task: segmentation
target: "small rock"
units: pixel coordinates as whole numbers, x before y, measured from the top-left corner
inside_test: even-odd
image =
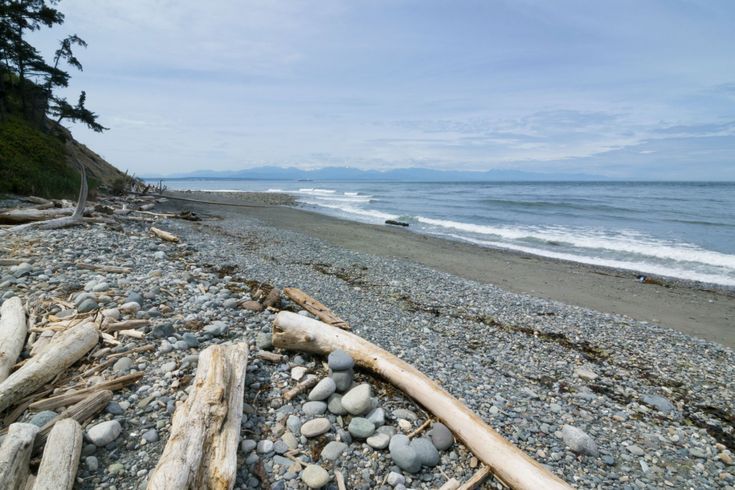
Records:
[[[352,357],[346,352],[342,350],[335,350],[329,354],[328,359],[328,367],[334,371],[341,371],[348,370],[352,369],[354,365],[354,361]]]
[[[294,434],[300,433],[301,426],[301,422],[300,418],[296,415],[291,415],[287,418],[287,422],[286,424],[288,429]]]
[[[296,381],[300,381],[303,378],[307,371],[307,368],[303,366],[297,366],[291,369],[291,378]]]
[[[257,446],[257,442],[251,439],[246,439],[241,442],[240,447],[241,451],[245,454],[247,454],[254,450]]]
[[[334,380],[336,387],[337,391],[342,392],[346,391],[352,386],[353,382],[353,372],[350,368],[350,370],[340,371],[331,371],[330,377]]]
[[[412,411],[405,409],[400,408],[395,410],[394,410],[392,414],[395,419],[404,419],[408,420],[412,422],[418,420],[418,416]]]
[[[151,331],[151,335],[156,338],[166,338],[171,336],[174,334],[175,330],[171,323],[163,323],[153,327]]]
[[[94,425],[87,430],[87,438],[98,447],[105,446],[116,439],[121,434],[122,430],[120,423],[116,420],[111,420]]]
[[[136,313],[140,310],[141,306],[139,303],[135,302],[128,302],[121,305],[118,309],[123,313],[132,314]]]
[[[113,371],[117,373],[122,374],[128,372],[131,368],[134,362],[128,357],[122,357],[115,362],[113,366]]]
[[[346,411],[353,415],[360,415],[368,411],[371,406],[371,402],[372,390],[369,384],[364,383],[352,389],[343,396],[341,400],[341,404]]]
[[[319,401],[327,399],[331,395],[336,391],[336,384],[332,378],[327,377],[321,380],[311,391],[308,396],[308,399],[312,401]]]
[[[599,377],[595,372],[591,369],[587,367],[579,367],[575,370],[575,374],[580,378],[585,381],[593,381]]]
[[[256,335],[256,347],[261,350],[271,350],[273,347],[272,338],[272,334],[268,333],[261,332]]]
[[[642,398],[642,402],[650,406],[654,407],[660,411],[666,413],[671,412],[675,410],[675,406],[667,399],[658,395],[647,395]]]
[[[422,465],[432,467],[436,466],[440,460],[439,452],[432,442],[432,441],[425,437],[421,437],[411,440],[410,446],[416,453],[418,458]]]
[[[45,410],[37,413],[30,419],[29,423],[37,426],[38,427],[43,427],[47,423],[57,416],[56,412],[49,410]]]
[[[327,432],[331,429],[331,425],[330,421],[326,418],[317,418],[304,423],[301,427],[300,431],[302,435],[308,438],[315,437],[319,435],[323,434]]]
[[[451,432],[443,423],[434,423],[428,434],[431,441],[439,451],[443,451],[451,447],[454,442],[453,434]]]
[[[257,453],[261,454],[265,454],[269,453],[274,450],[274,444],[272,441],[265,439],[267,440],[262,440],[257,443]]]
[[[585,432],[578,428],[570,425],[564,425],[562,429],[562,438],[566,445],[574,452],[580,454],[586,454],[592,456],[596,456],[598,453],[597,447],[593,439]]]
[[[328,408],[329,412],[335,415],[346,415],[347,412],[342,405],[341,401],[342,399],[342,395],[335,393],[329,397],[328,402]]]
[[[328,472],[320,466],[311,464],[307,466],[302,473],[301,478],[304,483],[310,488],[321,488],[329,482],[330,478]]]
[[[375,425],[371,422],[365,418],[359,417],[353,417],[348,426],[348,430],[352,436],[361,439],[365,439],[371,436],[375,431]]]
[[[321,454],[321,458],[326,460],[333,461],[337,460],[348,446],[345,443],[336,441],[331,441],[322,449]]]
[[[99,466],[98,460],[95,456],[89,456],[85,458],[85,464],[87,468],[90,472],[96,472]]]
[[[298,446],[298,441],[294,435],[294,434],[289,431],[286,431],[281,438],[281,439],[287,446],[290,450],[296,449]]]
[[[644,456],[645,454],[644,450],[638,446],[636,445],[631,445],[626,448],[629,452],[635,456]]]
[[[302,406],[302,410],[304,414],[311,417],[324,414],[327,409],[327,403],[320,401],[308,401]]]
[[[385,411],[381,408],[377,408],[368,413],[366,418],[373,423],[376,427],[384,425],[385,421]]]
[[[91,311],[99,307],[98,303],[92,298],[87,298],[78,305],[77,310],[80,313],[86,313]]]
[[[394,487],[400,484],[405,484],[406,480],[404,476],[402,474],[395,472],[391,471],[393,472],[390,472],[387,478],[387,483],[393,487]]]
[[[208,325],[203,328],[203,332],[209,334],[213,336],[220,336],[224,334],[228,330],[227,324],[221,321],[215,321]]]
[[[421,463],[415,450],[410,446],[410,442],[407,436],[400,434],[392,437],[389,446],[390,455],[395,464],[401,469],[410,473],[417,473],[421,468]]]
[[[375,449],[385,449],[388,445],[390,441],[391,437],[390,435],[383,433],[377,433],[369,437],[368,437],[366,441],[368,445]]]
[[[151,429],[143,433],[142,437],[146,442],[151,443],[157,442],[159,440],[159,436],[156,430],[155,429]]]
[[[247,310],[257,312],[263,311],[264,308],[259,302],[251,300],[247,300],[249,301],[246,301],[241,304],[241,308]]]

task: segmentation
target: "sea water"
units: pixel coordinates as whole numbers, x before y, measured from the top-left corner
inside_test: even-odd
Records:
[[[735,287],[735,183],[635,182],[431,182],[355,182],[333,181],[312,182],[233,180],[174,180],[165,182],[170,189],[282,192],[293,195],[301,205],[312,210],[356,221],[381,224],[390,219],[408,222],[411,230],[488,247],[508,249],[553,258],[626,269],[643,274],[654,274]]]

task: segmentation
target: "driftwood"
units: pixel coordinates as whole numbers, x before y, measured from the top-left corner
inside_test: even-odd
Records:
[[[169,232],[159,229],[155,227],[151,227],[150,230],[154,235],[166,241],[175,242],[179,242],[179,238]]]
[[[11,370],[22,350],[24,345],[27,331],[27,325],[25,312],[20,298],[13,297],[6,300],[0,308],[0,382],[6,379],[9,375]]]
[[[339,348],[350,354],[358,365],[373,371],[386,379],[414,399],[440,420],[484,463],[489,467],[497,478],[513,489],[535,490],[540,489],[570,489],[568,485],[500,435],[467,407],[411,365],[356,335],[314,320],[289,312],[282,312],[277,315],[273,329],[273,344],[277,347],[325,355]]]
[[[28,408],[35,411],[51,410],[77,402],[85,398],[91,393],[102,390],[116,391],[128,385],[136,382],[142,378],[144,374],[143,372],[138,372],[102,382],[90,387],[59,395],[35,402],[30,404]]]
[[[82,446],[82,430],[79,422],[73,419],[64,419],[55,424],[49,434],[32,490],[71,490],[75,482]]]
[[[99,390],[88,395],[86,398],[63,411],[40,428],[35,444],[36,449],[42,447],[55,424],[62,420],[68,419],[72,419],[81,424],[83,424],[93,417],[109,404],[112,399],[112,392],[108,390]]]
[[[92,322],[78,325],[56,335],[50,344],[40,355],[32,358],[0,384],[0,411],[4,410],[25,396],[32,393],[44,385],[73,364],[85,354],[97,343],[99,335],[96,327]]]
[[[288,401],[292,399],[299,394],[313,387],[318,383],[319,379],[317,376],[312,375],[308,375],[306,379],[295,386],[291,389],[285,392],[282,396],[284,400]]]
[[[0,223],[5,224],[22,224],[47,220],[72,215],[75,208],[51,208],[47,209],[31,208],[19,208],[0,213]]]
[[[192,390],[186,401],[178,406],[173,416],[170,436],[158,463],[149,477],[147,489],[232,489],[235,482],[237,466],[237,453],[242,417],[243,395],[248,353],[247,342],[238,344],[210,346],[201,353]]]
[[[316,316],[322,321],[330,325],[347,330],[351,330],[348,323],[334,314],[330,309],[298,288],[284,288],[284,294],[307,311]]]
[[[113,273],[126,274],[131,272],[131,269],[127,267],[112,266],[108,265],[93,264],[81,262],[77,262],[76,266],[81,269],[97,271],[109,273]]]
[[[270,362],[279,363],[283,361],[284,357],[283,355],[267,351],[260,350],[256,354],[256,358]]]
[[[3,489],[12,490],[19,490],[24,488],[29,470],[29,463],[35,437],[39,430],[37,426],[31,424],[17,423],[10,425],[7,436],[4,438],[0,447],[0,480]]]
[[[464,483],[458,487],[458,490],[473,490],[481,485],[483,481],[489,477],[492,473],[489,466],[485,466],[480,469],[468,480]]]
[[[149,325],[149,320],[143,319],[134,319],[132,320],[127,320],[108,324],[103,326],[102,328],[105,332],[110,333],[123,330],[139,328],[140,327]]]

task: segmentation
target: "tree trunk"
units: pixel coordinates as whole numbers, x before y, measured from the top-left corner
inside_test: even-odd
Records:
[[[13,297],[6,300],[0,308],[0,383],[9,376],[10,372],[22,350],[25,343],[27,331],[26,315],[20,297]]]
[[[276,317],[273,330],[273,343],[275,347],[310,352],[325,355],[339,348],[350,354],[358,365],[368,369],[385,378],[422,405],[451,429],[478,458],[487,465],[498,478],[511,488],[529,490],[552,489],[557,490],[570,488],[567,484],[535,461],[495,431],[467,407],[411,365],[358,336],[320,322],[289,312],[281,312]]]
[[[71,490],[75,482],[82,446],[82,430],[80,424],[75,419],[64,419],[55,424],[48,437],[33,487],[33,490]]]
[[[99,334],[96,327],[93,323],[84,323],[76,326],[57,334],[47,348],[39,356],[31,358],[20,368],[12,374],[0,384],[0,412],[6,409],[22,398],[34,392],[73,364],[85,354],[98,342]]]
[[[237,466],[237,452],[242,414],[244,385],[248,353],[247,343],[210,346],[201,353],[192,391],[186,401],[178,406],[174,414],[169,439],[156,467],[150,475],[147,488],[152,490],[187,489],[232,489],[235,482]]]
[[[0,480],[3,489],[12,490],[19,490],[24,488],[29,471],[29,462],[35,437],[39,429],[36,425],[21,423],[10,424],[8,435],[4,438],[0,447]]]

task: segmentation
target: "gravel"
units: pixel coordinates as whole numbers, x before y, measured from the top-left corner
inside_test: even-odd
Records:
[[[189,382],[197,367],[192,357],[211,344],[247,339],[253,351],[273,349],[269,334],[273,313],[243,308],[253,292],[245,281],[300,287],[348,321],[356,333],[417,367],[462,401],[503,436],[566,481],[579,488],[732,488],[734,484],[732,416],[735,412],[735,353],[730,349],[656,325],[509,292],[445,274],[409,262],[353,252],[299,234],[262,226],[246,215],[218,209],[226,221],[161,221],[155,225],[181,236],[180,244],[163,243],[149,237],[148,224],[137,221],[125,222],[121,232],[98,227],[36,232],[4,239],[0,246],[7,256],[24,258],[25,266],[0,266],[0,297],[21,296],[24,302],[54,304],[56,298],[105,310],[102,322],[147,318],[146,339],[119,338],[121,344],[110,349],[132,360],[128,372],[143,371],[140,382],[115,392],[111,404],[86,425],[89,441],[99,424],[109,428],[95,444],[85,444],[76,488],[143,488],[165,445],[175,404],[186,399]],[[303,425],[315,422],[302,412],[306,393],[285,404],[280,393],[296,383],[290,376],[296,366],[327,380],[327,358],[290,352],[282,363],[270,363],[251,356],[248,367],[236,488],[258,488],[261,476],[280,488],[303,488],[305,468],[318,465],[332,487],[334,470],[341,469],[349,488],[438,488],[451,476],[465,482],[478,468],[469,451],[458,442],[439,452],[438,466],[422,468],[411,442],[386,450],[349,434],[350,414],[367,416],[377,400],[385,422],[370,438],[416,429],[429,415],[393,388],[355,368],[353,381],[367,393],[341,397],[353,411],[334,413],[340,402],[337,394],[324,398],[329,407],[313,437],[302,437]],[[77,269],[78,260],[132,268],[131,274],[112,274]],[[571,446],[568,426],[587,435],[598,452],[580,451],[585,445]],[[334,461],[320,455],[332,441],[348,445]],[[298,452],[301,470],[275,448],[279,441]],[[47,312],[60,318],[74,316],[74,307],[57,305]],[[274,450],[259,455],[257,445],[268,439]],[[112,364],[98,375],[105,380],[115,376]],[[426,435],[437,448],[437,423]],[[148,343],[155,345],[154,351],[127,352]],[[394,459],[404,457],[404,472]],[[501,488],[491,478],[486,487]]]

